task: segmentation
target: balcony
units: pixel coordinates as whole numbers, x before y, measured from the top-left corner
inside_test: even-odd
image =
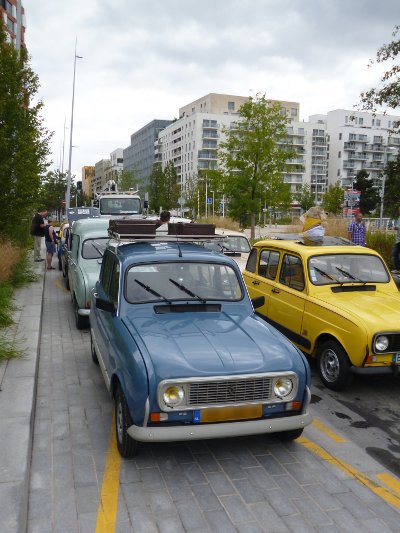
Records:
[[[343,161],[343,168],[346,169],[354,169],[355,167],[355,163],[350,161]]]
[[[400,147],[400,138],[398,137],[389,137],[387,143],[388,141],[388,146],[393,146]]]
[[[217,159],[217,155],[215,151],[207,150],[199,150],[198,153],[198,159],[209,159],[215,160]]]
[[[363,134],[351,134],[353,133],[349,134],[349,141],[355,141],[364,143],[368,143],[368,136]]]
[[[202,137],[204,139],[217,139],[219,138],[219,134],[214,131],[209,131],[203,130]]]
[[[344,142],[344,150],[349,150],[354,151],[357,147],[356,143],[352,142]]]
[[[203,119],[203,128],[219,129],[219,125],[216,120],[211,120]]]
[[[366,153],[360,152],[350,152],[350,153],[348,156],[349,160],[367,160],[367,156]]]
[[[383,162],[379,162],[369,161],[365,163],[362,166],[363,169],[376,170],[381,170],[384,168],[384,164]]]

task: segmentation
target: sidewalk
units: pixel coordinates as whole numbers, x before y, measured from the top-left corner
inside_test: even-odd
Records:
[[[2,533],[26,532],[29,483],[29,476],[36,390],[36,379],[38,364],[44,279],[44,262],[34,264],[34,270],[38,276],[38,280],[16,291],[14,298],[16,309],[14,313],[15,325],[10,328],[8,334],[17,339],[18,347],[24,352],[22,358],[10,360],[0,365],[0,527]]]

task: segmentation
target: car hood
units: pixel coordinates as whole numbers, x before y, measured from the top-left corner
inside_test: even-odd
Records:
[[[400,297],[397,293],[391,294],[387,292],[380,292],[379,288],[375,291],[368,291],[340,292],[334,293],[329,290],[315,297],[329,306],[345,312],[352,317],[358,323],[363,320],[371,332],[376,332],[384,330],[389,330],[400,331]]]
[[[184,377],[234,374],[292,370],[304,374],[304,363],[300,354],[279,332],[254,315],[247,315],[243,317],[222,312],[213,313],[213,317],[208,314],[190,312],[175,314],[171,313],[163,315],[144,316],[139,312],[131,314],[124,319],[126,325],[138,342],[145,358],[149,357],[155,373],[160,380],[179,376]]]

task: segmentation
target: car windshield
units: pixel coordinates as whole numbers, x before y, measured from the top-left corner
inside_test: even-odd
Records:
[[[389,276],[382,259],[374,255],[356,254],[329,254],[321,255],[311,257],[308,262],[308,268],[310,281],[315,285],[328,285],[340,283],[381,283],[387,283],[389,280]]]
[[[102,258],[107,244],[110,238],[106,237],[107,238],[98,238],[88,239],[84,241],[82,248],[82,255],[83,259],[97,259]]]
[[[104,198],[100,199],[100,213],[103,215],[133,214],[137,214],[140,213],[140,199],[135,197],[129,198],[116,198],[111,196],[111,197]]]
[[[221,300],[236,301],[242,299],[243,295],[241,286],[236,273],[229,265],[211,263],[170,262],[166,263],[158,263],[135,265],[128,270],[125,281],[125,299],[131,303],[140,303],[154,301],[161,301],[192,300],[196,301]]]

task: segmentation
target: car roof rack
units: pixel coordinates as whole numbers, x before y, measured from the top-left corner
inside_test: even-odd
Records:
[[[144,219],[110,219],[108,232],[111,239],[117,241],[112,244],[117,245],[138,242],[193,242],[198,243],[214,241],[223,241],[224,235],[215,235],[215,225],[211,224],[185,223],[180,222],[174,223],[168,223],[168,231],[156,231],[161,224],[157,221]]]

